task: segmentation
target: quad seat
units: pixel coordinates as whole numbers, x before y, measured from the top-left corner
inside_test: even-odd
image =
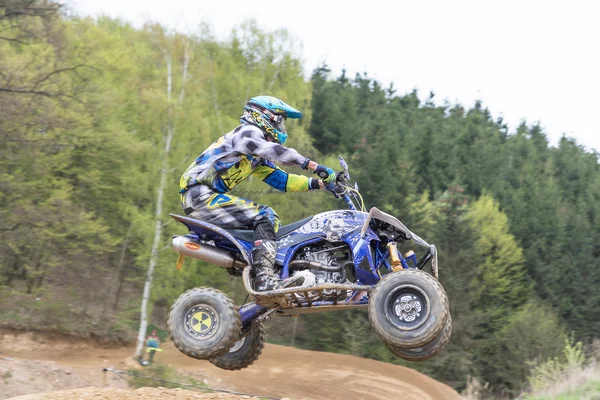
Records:
[[[279,229],[276,233],[276,239],[279,239],[283,237],[307,223],[314,217],[312,216],[306,218],[290,224],[282,226]],[[234,238],[248,242],[253,242],[254,238],[254,230],[226,229],[227,232],[231,234]]]

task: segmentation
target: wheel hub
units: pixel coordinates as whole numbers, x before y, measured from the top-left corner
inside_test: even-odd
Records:
[[[215,310],[209,306],[204,305],[200,306],[195,306],[189,309],[185,314],[185,324],[187,333],[192,336],[199,339],[204,339],[212,335],[215,331],[219,322]]]
[[[409,284],[405,284],[397,287],[388,294],[385,300],[385,315],[387,320],[398,329],[403,330],[412,330],[417,329],[427,321],[430,307],[429,298],[425,292],[418,286]]]
[[[414,295],[406,295],[396,300],[395,311],[396,314],[401,321],[411,322],[421,315],[422,305],[418,297]]]

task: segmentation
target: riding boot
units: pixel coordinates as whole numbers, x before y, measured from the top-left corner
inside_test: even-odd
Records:
[[[257,291],[264,291],[273,290],[279,288],[282,282],[276,274],[274,268],[276,252],[276,245],[274,228],[268,221],[255,225],[254,241],[254,245],[252,250],[253,262],[252,266],[255,274],[255,285]]]

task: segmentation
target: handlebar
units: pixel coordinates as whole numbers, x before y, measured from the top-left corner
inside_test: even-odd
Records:
[[[355,210],[360,209],[358,210],[364,211],[364,204],[355,183],[354,187],[347,182],[350,180],[350,175],[348,170],[348,166],[342,156],[339,156],[340,164],[342,166],[343,170],[336,174],[336,182],[326,185],[325,188],[326,189],[333,193],[336,198],[344,200],[348,205],[350,209]],[[351,194],[356,202],[356,205],[351,198]]]

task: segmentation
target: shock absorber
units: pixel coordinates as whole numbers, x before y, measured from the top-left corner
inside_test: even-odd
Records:
[[[403,269],[398,250],[396,242],[391,242],[387,243],[388,250],[390,254],[392,268],[394,272]]]

